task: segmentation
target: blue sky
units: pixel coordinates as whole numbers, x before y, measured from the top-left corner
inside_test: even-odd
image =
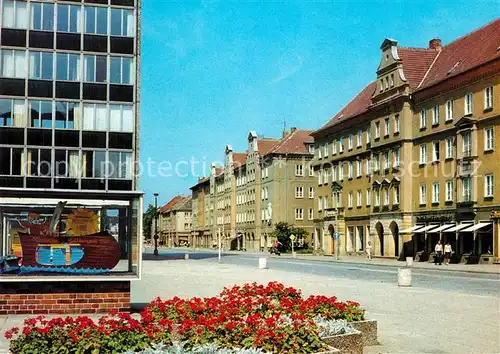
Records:
[[[493,20],[500,11],[500,5],[493,1],[460,2],[456,1],[366,2],[347,1],[319,3],[297,2],[212,3],[208,2],[179,2],[143,0],[141,116],[141,163],[153,173],[142,173],[139,188],[145,192],[145,203],[151,202],[153,192],[160,193],[159,203],[163,204],[176,194],[188,194],[198,175],[203,175],[203,161],[207,169],[212,160],[222,161],[225,144],[231,144],[235,151],[245,151],[248,131],[253,130],[266,137],[279,137],[285,118],[288,126],[314,130],[323,124],[375,77],[375,71],[380,59],[380,45],[385,37],[397,39],[401,46],[426,47],[430,38],[441,38],[445,44]],[[194,159],[201,162],[194,165],[194,176],[188,165]],[[163,160],[162,171],[157,170]]]

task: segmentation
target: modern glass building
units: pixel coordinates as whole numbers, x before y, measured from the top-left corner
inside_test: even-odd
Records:
[[[140,13],[139,0],[40,1],[0,0],[1,15],[0,22],[0,227],[2,234],[0,256],[13,255],[26,259],[27,248],[23,244],[21,234],[51,235],[56,239],[37,239],[35,261],[43,252],[45,261],[36,263],[17,275],[32,276],[29,270],[33,268],[38,272],[49,272],[57,276],[70,276],[81,273],[135,277],[139,274],[142,213],[142,194],[138,191],[137,164],[138,158],[139,103]],[[92,267],[78,265],[74,239],[84,249],[82,237],[102,232],[111,234],[119,245],[120,262],[111,269],[103,267],[96,259]],[[65,253],[56,263],[54,254]],[[63,205],[62,212],[57,212],[57,205]],[[6,277],[13,278],[12,274],[1,274]]]

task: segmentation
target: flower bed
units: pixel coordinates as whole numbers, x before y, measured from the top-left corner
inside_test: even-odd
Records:
[[[196,352],[197,348],[209,345],[216,345],[223,348],[257,349],[267,353],[315,353],[331,350],[321,338],[328,334],[333,336],[332,328],[342,328],[341,321],[364,321],[364,310],[356,303],[351,301],[341,302],[334,297],[318,296],[303,297],[301,291],[273,281],[267,285],[249,284],[224,289],[218,297],[182,299],[176,297],[165,301],[158,298],[150,303],[141,314],[140,320],[133,319],[129,314],[113,313],[100,319],[97,323],[87,317],[46,319],[42,317],[27,320],[23,329],[12,329],[6,333],[6,337],[11,340],[11,353],[109,353],[140,352],[150,347],[155,343],[162,343],[168,346],[176,341],[182,343],[186,349]]]

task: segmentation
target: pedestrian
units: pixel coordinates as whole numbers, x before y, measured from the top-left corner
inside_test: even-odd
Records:
[[[369,240],[366,247],[367,260],[371,261],[372,260],[371,255],[372,248],[371,243]]]
[[[435,254],[434,261],[435,265],[436,265],[439,263],[440,266],[442,263],[442,261],[443,247],[441,243],[441,240],[438,240],[438,242],[435,247]]]
[[[447,242],[446,243],[444,248],[445,260],[445,264],[448,265],[449,265],[451,258],[452,252],[452,248],[449,241]]]

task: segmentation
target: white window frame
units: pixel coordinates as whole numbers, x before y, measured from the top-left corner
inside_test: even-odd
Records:
[[[357,193],[356,203],[357,207],[361,207],[362,205],[362,194],[361,190],[358,190]]]
[[[379,139],[380,137],[380,121],[376,121],[378,122],[375,122],[375,139]]]
[[[494,197],[494,175],[492,174],[486,174],[484,177],[484,197],[486,198],[490,198]]]
[[[353,162],[351,161],[349,161],[348,166],[348,178],[351,179],[353,178]]]
[[[308,213],[308,218],[309,220],[313,220],[314,218],[314,210],[313,208],[309,208]]]
[[[446,159],[450,159],[453,158],[454,142],[454,141],[453,137],[448,137],[445,139],[445,143],[446,149],[445,147],[446,152],[445,153],[445,157]]]
[[[394,134],[398,134],[400,131],[400,118],[398,114],[396,114],[394,118]]]
[[[426,128],[427,124],[427,112],[426,108],[422,108],[422,111],[420,113],[420,129],[422,129]]]
[[[323,170],[323,184],[327,184],[329,183],[329,179],[328,170],[329,169],[325,168]]]
[[[420,205],[426,205],[427,203],[427,193],[426,184],[421,184],[419,188],[419,199]]]
[[[348,149],[351,150],[352,150],[354,146],[353,136],[351,133],[348,137]]]
[[[32,30],[43,31],[54,31],[55,25],[55,5],[54,3],[42,2],[34,2],[34,1],[30,3],[30,29]],[[52,14],[49,16],[49,20],[53,21],[52,22],[52,28],[44,28],[43,23],[44,25],[44,15],[46,11],[46,7],[52,7]],[[34,23],[34,15],[35,13],[33,9],[34,7],[39,5],[40,7],[40,21],[41,27],[39,28],[35,28]]]
[[[424,144],[420,144],[420,165],[428,163],[427,162],[427,147],[426,143],[422,143]]]
[[[84,21],[83,22],[83,32],[86,34],[98,35],[105,36],[109,34],[110,30],[109,11],[110,13],[109,8],[105,8],[106,10],[106,33],[98,33],[98,15],[99,9],[103,9],[103,7],[95,6],[90,6],[90,4],[85,4],[83,14]],[[92,31],[87,32],[87,9],[89,8],[94,8],[94,27]]]
[[[73,33],[81,33],[82,29],[83,16],[82,13],[82,7],[79,5],[71,4],[57,3],[57,21],[58,19],[57,30],[58,32]],[[66,12],[67,20],[67,27],[63,28],[59,27],[60,23],[59,18],[59,14],[63,14],[63,6],[67,7],[64,12]],[[72,8],[78,9],[78,15],[76,27],[77,27],[76,31],[71,31],[71,24],[74,19],[72,15]]]
[[[486,87],[484,91],[484,110],[493,108],[493,86],[488,86],[490,87]]]
[[[464,178],[462,182],[462,197],[465,202],[467,199],[472,200],[472,180],[469,176],[468,178]],[[469,198],[466,197],[469,196]]]
[[[348,194],[348,208],[353,208],[353,193],[351,190]]]
[[[388,170],[390,165],[390,155],[389,151],[385,151],[384,154],[384,170]]]
[[[76,82],[81,81],[81,76],[80,78],[81,70],[81,55],[72,53],[60,52],[56,52],[55,57],[55,75],[53,75],[57,81],[63,81]],[[76,78],[73,80],[69,79],[71,70],[70,65],[70,57],[76,57],[77,59]],[[66,78],[58,78],[59,67],[58,66],[59,61],[58,58],[60,58],[62,57],[65,62],[66,66]]]
[[[329,154],[329,143],[327,142],[325,142],[323,148],[323,153],[324,157],[327,157]]]
[[[309,188],[309,192],[308,195],[309,199],[314,199],[314,187],[310,186]]]
[[[323,198],[322,196],[318,196],[318,211],[322,211],[323,207]]]
[[[450,202],[453,201],[453,197],[454,191],[453,192],[454,186],[454,185],[453,181],[447,181],[446,184],[446,202]]]
[[[386,137],[390,135],[390,118],[385,118],[384,123],[384,130],[385,132],[384,136],[386,136]]]
[[[493,151],[494,149],[494,141],[495,143],[494,136],[494,127],[486,127],[484,130],[484,150],[487,151]]]
[[[380,188],[375,188],[375,201],[374,205],[375,207],[379,207],[380,205]]]
[[[453,105],[454,101],[451,99],[449,100],[447,100],[445,106],[445,113],[446,111],[445,118],[445,122],[449,122],[453,120]]]
[[[362,145],[362,130],[358,130],[357,137],[357,147],[361,147]]]
[[[464,115],[468,115],[473,113],[473,97],[472,93],[467,93],[464,97]]]
[[[29,78],[36,80],[45,80],[52,81],[54,78],[54,52],[38,51],[29,51]],[[44,77],[44,56],[51,56],[49,61],[51,69],[51,77]],[[38,62],[38,67],[40,71],[39,73],[34,73],[34,70],[31,65],[35,65],[35,62]]]
[[[361,177],[362,175],[362,162],[361,160],[357,160],[356,163],[356,177]]]
[[[439,104],[438,106],[437,104],[433,106],[433,110],[432,125],[439,125]]]
[[[300,176],[300,177],[304,176],[303,169],[303,164],[296,164],[295,167],[295,176]]]
[[[371,142],[371,128],[367,128],[366,135],[366,144],[370,144]]]
[[[343,138],[342,136],[339,140],[339,153],[343,153],[344,149],[344,145]]]
[[[440,200],[440,184],[436,182],[432,184],[432,203],[435,204],[439,204]]]
[[[395,205],[399,205],[400,201],[400,195],[399,184],[398,186],[397,184],[393,186],[393,204]]]
[[[389,189],[389,187],[387,186],[383,188],[384,192],[384,206],[389,206],[390,202]]]
[[[109,32],[111,36],[118,37],[124,37],[131,38],[135,37],[135,18],[134,11],[130,9],[116,8],[111,8],[109,16]],[[120,34],[112,34],[113,23],[112,18],[113,20],[113,11],[120,11]],[[127,20],[128,25],[129,23],[130,28],[125,28],[124,23],[124,18],[131,14],[131,21]],[[130,31],[132,33],[127,33]]]
[[[332,167],[332,182],[335,182],[337,179],[337,167],[338,166],[334,165]]]
[[[108,83],[108,76],[109,62],[108,64],[107,56],[103,55],[84,54],[84,58],[83,63],[84,68],[83,73],[83,82],[96,83]],[[104,81],[96,81],[97,73],[97,57],[103,57],[107,60],[105,60],[106,66],[105,70],[106,74],[105,75]],[[87,58],[91,58],[89,59],[93,61],[93,73],[92,78],[89,82],[87,79],[87,71],[89,70],[88,65]]]
[[[295,220],[303,220],[303,209],[301,208],[296,208],[295,211]]]
[[[393,150],[393,168],[399,168],[400,166],[400,148],[397,148]]]
[[[318,158],[321,159],[322,157],[322,146],[320,145],[318,145],[318,150],[317,148],[318,154]]]
[[[332,145],[332,155],[335,155],[337,152],[337,139],[334,139]]]
[[[323,173],[321,169],[319,170],[318,171],[318,185],[322,185],[323,183]]]
[[[309,175],[310,177],[314,177],[315,176],[314,167],[315,166],[309,165]],[[267,167],[266,168],[267,170]]]
[[[433,156],[432,154],[433,160],[431,161],[435,162],[438,162],[440,159],[440,142],[438,141],[434,141],[432,144],[433,152]]]
[[[369,187],[366,191],[366,206],[370,206],[371,202],[371,197],[372,191]]]

